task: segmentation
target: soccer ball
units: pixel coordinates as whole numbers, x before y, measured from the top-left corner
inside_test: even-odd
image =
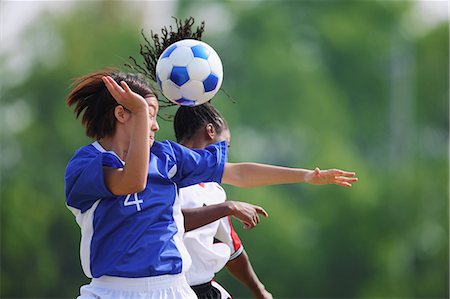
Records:
[[[217,92],[220,88],[223,78],[223,70],[221,61],[218,55],[212,47],[205,43],[197,40],[186,39],[174,43],[167,48],[161,55],[158,60],[156,67],[156,76],[157,82],[162,92],[167,99],[179,105],[188,106],[194,106],[202,104],[210,100]]]

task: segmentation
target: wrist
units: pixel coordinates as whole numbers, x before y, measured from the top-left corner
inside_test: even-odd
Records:
[[[141,105],[136,107],[131,110],[131,114],[132,113],[136,115],[140,115],[143,114],[147,116],[147,118],[149,113],[149,109],[148,105]]]
[[[130,121],[136,126],[143,128],[148,128],[150,127],[149,122],[150,122],[148,108],[144,108],[135,110],[131,113]]]
[[[312,178],[314,174],[314,170],[312,170],[306,169],[303,174],[303,182],[306,183],[311,184],[311,178]]]
[[[226,201],[225,204],[225,212],[227,216],[234,216],[237,210],[236,204],[232,201]]]
[[[261,283],[256,285],[252,288],[252,292],[256,299],[257,298],[263,298],[266,291],[265,286]]]

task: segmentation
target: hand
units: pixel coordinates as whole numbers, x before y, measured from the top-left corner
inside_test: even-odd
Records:
[[[337,169],[323,170],[318,169],[320,168],[316,168],[305,175],[305,182],[316,185],[334,184],[347,187],[352,187],[351,182],[357,182],[359,178],[355,177],[355,172],[349,172]]]
[[[260,221],[258,213],[264,216],[264,217],[268,217],[268,213],[261,207],[250,204],[249,203],[233,201],[226,201],[231,207],[232,210],[231,215],[237,218],[240,222],[244,224],[244,229],[250,229],[256,226]]]
[[[125,108],[132,112],[135,112],[143,110],[148,110],[148,105],[144,98],[140,95],[132,91],[124,80],[120,82],[121,86],[120,87],[113,78],[109,76],[102,77],[102,78],[108,90],[117,102]]]

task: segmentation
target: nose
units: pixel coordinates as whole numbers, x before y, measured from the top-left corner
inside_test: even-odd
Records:
[[[154,132],[159,131],[159,125],[156,119],[155,119],[151,126],[151,130]]]

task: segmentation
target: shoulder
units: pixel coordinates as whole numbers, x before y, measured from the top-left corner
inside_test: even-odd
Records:
[[[96,149],[91,143],[78,149],[68,163],[66,169],[65,174],[66,180],[78,177],[80,173],[82,173],[91,163],[93,161],[101,157],[101,152]]]
[[[76,151],[74,155],[69,162],[66,169],[66,173],[81,171],[89,166],[92,162],[97,163],[93,161],[98,161],[99,166],[106,166],[110,167],[119,168],[123,167],[123,165],[119,158],[112,153],[103,151],[94,146],[94,144],[90,144],[80,148]]]
[[[90,144],[82,147],[77,150],[74,155],[69,162],[69,166],[80,164],[89,160],[94,159],[98,156],[101,155],[101,152],[95,148],[92,144]]]
[[[151,148],[150,152],[157,155],[160,154],[164,154],[175,155],[175,151],[179,150],[183,146],[175,142],[168,140],[165,140],[161,141],[154,141],[154,142]]]
[[[195,149],[191,149],[173,141],[168,140],[165,140],[161,141],[155,141],[152,146],[151,148],[151,152],[153,153],[157,153],[164,152],[171,153],[179,151],[184,152],[194,152],[205,151],[203,150]],[[222,141],[209,145],[205,148],[205,150],[209,150],[213,149],[222,150],[226,151],[228,146],[226,141]]]

